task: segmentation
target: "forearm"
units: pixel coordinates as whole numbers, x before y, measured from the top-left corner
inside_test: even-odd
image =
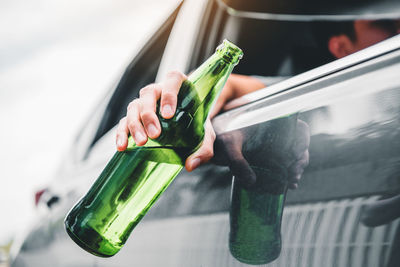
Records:
[[[227,84],[231,86],[232,95],[231,93],[231,99],[227,99],[228,101],[239,97],[252,92],[256,91],[265,87],[266,85],[256,78],[255,77],[236,74],[232,74],[228,80]]]
[[[236,74],[231,74],[226,83],[215,105],[213,110],[210,115],[211,118],[218,114],[222,110],[223,110],[226,104],[230,101],[237,98],[265,87],[265,84],[261,82],[261,81],[254,77]]]

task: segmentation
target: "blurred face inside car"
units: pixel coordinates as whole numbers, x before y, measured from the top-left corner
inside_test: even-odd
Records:
[[[359,20],[354,22],[354,29],[356,37],[355,42],[353,42],[354,48],[355,49],[359,50],[367,47],[391,37],[399,33],[400,29],[400,20],[383,20],[371,21],[363,20]]]
[[[342,34],[333,35],[328,42],[328,48],[329,50],[335,58],[341,58],[377,43],[384,40],[394,36],[400,33],[400,19],[396,20],[357,20],[349,24],[347,31]]]

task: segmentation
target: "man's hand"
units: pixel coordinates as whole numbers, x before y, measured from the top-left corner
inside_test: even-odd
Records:
[[[126,117],[122,118],[119,123],[116,136],[116,143],[118,151],[123,151],[127,148],[128,142],[128,135],[131,134],[137,146],[142,146],[147,143],[148,138],[154,139],[160,136],[161,132],[161,126],[156,114],[156,109],[157,101],[160,100],[160,107],[162,118],[169,119],[173,117],[175,113],[177,104],[177,96],[182,83],[187,77],[178,71],[168,72],[168,74],[164,82],[148,85],[140,90],[140,97],[134,100],[128,105]],[[215,140],[215,133],[212,127],[210,120],[207,120],[205,126],[205,135],[201,147],[194,153],[186,159],[185,166],[188,171],[191,171],[198,167],[199,165],[208,161],[213,157],[213,144]]]
[[[128,135],[131,134],[137,146],[143,146],[147,141],[149,137],[154,139],[160,136],[161,132],[161,126],[156,114],[156,104],[159,99],[160,103],[161,114],[163,118],[168,119],[172,118],[175,114],[177,103],[177,96],[182,82],[188,78],[185,75],[177,71],[168,72],[166,79],[162,82],[148,85],[140,90],[139,98],[135,99],[128,105],[126,117],[121,119],[117,129],[116,143],[118,151],[123,151],[127,148],[128,142]],[[231,100],[264,87],[266,86],[255,78],[243,75],[231,74],[226,83],[209,117],[212,118],[224,109],[227,102]],[[215,139],[215,133],[209,118],[205,125],[205,135],[201,146],[197,151],[186,159],[185,166],[188,171],[193,170],[202,164],[210,160],[214,156],[213,146]]]
[[[301,120],[297,120],[296,132],[295,141],[294,145],[291,150],[291,154],[294,156],[294,160],[292,164],[288,168],[289,178],[289,189],[297,189],[300,180],[305,168],[309,165],[309,160],[310,132],[309,127],[305,122]]]
[[[243,151],[246,145],[245,140],[264,140],[263,136],[268,133],[264,132],[258,132],[258,136],[254,135],[246,136],[246,130],[236,130],[218,136],[217,145],[219,151],[225,151],[222,153],[215,156],[214,163],[222,165],[228,165],[232,173],[242,185],[249,187],[255,184],[257,179],[256,175],[247,159],[244,156]],[[293,189],[297,189],[300,180],[305,168],[309,165],[309,160],[310,131],[308,126],[303,120],[297,120],[296,125],[296,131],[294,135],[295,140],[293,145],[290,149],[288,158],[278,163],[287,169],[288,173],[288,188]],[[263,143],[257,143],[263,154],[256,159],[260,160],[257,166],[263,168],[263,164],[267,164],[268,159],[273,155],[267,150],[263,149]]]
[[[384,199],[377,200],[376,202],[364,205],[361,215],[361,222],[366,226],[371,227],[375,227],[387,224],[396,219],[400,217],[400,194],[399,194],[392,197]]]

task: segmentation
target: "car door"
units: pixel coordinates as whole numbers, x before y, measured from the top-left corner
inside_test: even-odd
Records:
[[[400,262],[398,257],[399,237],[399,191],[400,187],[399,142],[399,84],[397,76],[399,69],[399,36],[343,59],[304,74],[271,87],[269,92],[259,92],[251,96],[247,96],[247,100],[258,97],[265,93],[266,97],[232,112],[217,118],[215,122],[222,135],[238,132],[248,132],[250,128],[261,128],[294,113],[298,120],[306,124],[310,142],[308,150],[309,154],[309,164],[302,176],[298,189],[288,192],[282,222],[282,241],[283,247],[279,258],[269,265],[275,266],[397,266]],[[264,151],[265,155],[278,158],[282,152]],[[246,145],[250,147],[260,136],[254,134]],[[301,131],[293,131],[292,140],[302,135]],[[267,139],[263,142],[268,146],[268,131],[261,135]],[[292,81],[302,84],[290,89]],[[287,135],[286,130],[281,130],[281,136]]]

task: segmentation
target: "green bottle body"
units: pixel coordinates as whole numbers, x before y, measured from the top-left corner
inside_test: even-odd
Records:
[[[186,158],[199,147],[204,136],[204,124],[213,103],[242,54],[241,50],[225,40],[223,46],[218,48],[216,53],[191,74],[188,79],[182,85],[179,92],[176,112],[173,118],[167,120],[161,117],[157,109],[157,113],[161,127],[161,136],[154,140],[149,139],[145,146],[137,147],[130,135],[127,151],[116,152],[96,181],[85,196],[75,205],[67,215],[64,222],[67,232],[73,240],[85,250],[95,255],[103,257],[110,257],[117,253],[125,243],[131,232],[158,198],[182,169]]]
[[[281,225],[288,184],[288,172],[287,167],[292,161],[291,151],[296,133],[297,113],[254,126],[256,134],[247,137],[254,144],[252,148],[246,148],[245,144],[242,152],[256,176],[256,182],[250,186],[243,183],[235,177],[232,184],[230,218],[229,248],[232,255],[238,260],[244,263],[258,265],[270,263],[279,257],[282,245],[281,238]]]
[[[257,189],[249,189],[236,182],[233,178],[230,218],[230,227],[229,246],[231,253],[235,258],[244,263],[257,265],[269,263],[279,257],[281,249],[281,222],[287,188],[287,183],[284,179],[280,181],[274,181],[270,182],[269,191],[264,191]],[[258,178],[268,179],[268,170],[264,170],[260,168],[252,167]]]
[[[139,148],[128,152],[117,152],[109,162],[101,175],[86,195],[70,212],[65,223],[67,231],[72,239],[87,251],[97,256],[108,257],[118,252],[126,241],[130,233],[158,197],[172,181],[182,168],[182,164],[170,163],[161,163],[156,161],[158,152],[154,149]],[[172,149],[164,149],[163,154],[168,154],[174,159],[179,160],[179,155]]]

